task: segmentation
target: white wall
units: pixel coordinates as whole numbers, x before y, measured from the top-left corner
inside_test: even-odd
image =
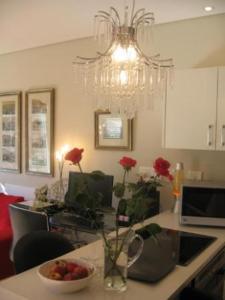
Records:
[[[100,169],[109,174],[114,174],[118,179],[122,174],[118,162],[123,155],[128,155],[136,159],[139,166],[151,166],[154,159],[159,156],[163,156],[174,164],[178,161],[183,161],[186,170],[193,170],[198,169],[203,171],[206,179],[225,180],[225,153],[210,151],[183,151],[162,149],[161,145],[162,133],[162,103],[156,103],[154,111],[143,111],[137,114],[134,129],[134,152],[94,150],[94,117],[92,105],[90,99],[86,99],[82,93],[74,84],[74,75],[72,67],[72,62],[77,54],[88,55],[92,46],[91,40],[83,39],[14,53],[0,56],[0,91],[20,90],[24,91],[31,88],[55,87],[56,91],[55,132],[55,150],[66,143],[75,146],[85,148],[82,164],[85,171]],[[200,67],[206,67],[220,65],[225,65],[225,14],[209,17],[158,25],[155,30],[155,42],[157,50],[164,57],[173,57],[177,68]],[[24,147],[24,125],[23,128],[23,141],[22,154],[23,170],[22,174],[0,173],[0,181],[14,184],[30,186],[38,186],[53,181],[53,179],[25,174]],[[171,191],[168,185],[162,189],[162,200],[163,208],[171,206]],[[23,120],[24,118],[24,96],[23,98]],[[67,171],[73,167],[67,166]]]

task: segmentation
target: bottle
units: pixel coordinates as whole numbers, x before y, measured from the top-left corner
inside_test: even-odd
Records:
[[[174,175],[173,184],[173,194],[176,199],[179,199],[181,194],[181,187],[184,180],[184,169],[183,164],[184,163],[180,162],[176,164],[176,166]]]
[[[184,163],[180,162],[176,164],[176,165],[173,182],[173,192],[175,203],[174,201],[173,210],[174,213],[178,213],[179,207],[179,201],[181,194],[181,187],[184,180],[184,169],[183,164]]]

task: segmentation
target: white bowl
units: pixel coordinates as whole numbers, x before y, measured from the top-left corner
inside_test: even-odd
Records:
[[[52,291],[56,293],[72,293],[80,290],[84,288],[89,284],[93,277],[96,272],[96,267],[92,264],[83,260],[77,259],[68,258],[64,259],[57,259],[50,261],[47,262],[43,264],[39,267],[37,272],[39,277],[46,287],[50,289]],[[72,262],[85,267],[89,270],[89,274],[87,277],[80,279],[65,281],[61,280],[57,280],[48,278],[49,271],[56,261],[58,261],[61,260],[68,262]]]

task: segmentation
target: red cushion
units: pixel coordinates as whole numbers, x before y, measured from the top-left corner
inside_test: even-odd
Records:
[[[18,202],[24,201],[24,198],[20,196],[16,196],[6,195],[1,193],[0,196],[0,231],[1,231],[5,228],[11,227],[9,213],[9,204],[15,203]]]
[[[6,241],[10,240],[11,242],[12,236],[12,231],[11,226],[7,226],[9,227],[0,228],[0,244],[2,241]]]
[[[10,222],[9,211],[9,204],[24,201],[24,198],[19,196],[15,196],[7,195],[0,193],[0,255],[1,253],[0,260],[0,279],[1,279],[5,278],[14,274],[14,270],[12,262],[10,260],[9,255],[12,239],[12,231]]]

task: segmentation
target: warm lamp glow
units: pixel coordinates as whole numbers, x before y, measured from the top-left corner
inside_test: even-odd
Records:
[[[62,161],[62,153],[60,151],[56,151],[56,156],[55,154],[56,157],[57,162],[58,161]]]
[[[67,152],[68,152],[70,148],[68,144],[66,144],[62,147],[61,151],[64,156]]]
[[[70,147],[68,146],[70,145],[65,144],[67,145],[63,145],[61,149],[57,151],[56,150],[55,157],[56,155],[56,160],[60,162],[64,160],[64,157],[67,152],[68,152]]]

